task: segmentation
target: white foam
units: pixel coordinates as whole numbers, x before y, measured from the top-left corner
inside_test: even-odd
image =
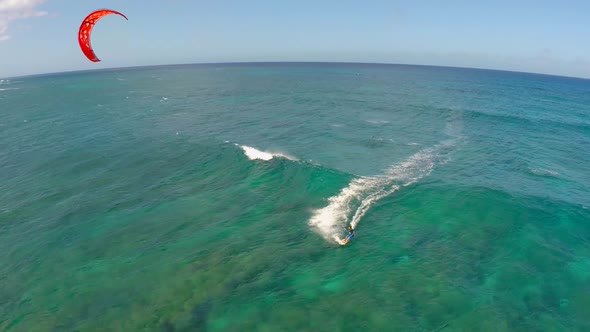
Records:
[[[251,160],[263,160],[267,161],[272,159],[276,157],[286,158],[287,159],[296,161],[297,158],[281,152],[270,152],[262,151],[252,147],[242,145],[234,144],[240,147],[244,152],[247,157]]]
[[[379,125],[383,124],[387,124],[390,122],[386,120],[379,120],[373,119],[371,120],[365,120],[367,123]]]
[[[349,218],[351,226],[355,229],[362,218],[374,203],[398,190],[402,186],[407,186],[430,174],[434,167],[436,161],[448,145],[444,142],[436,146],[419,151],[401,163],[394,164],[385,171],[383,175],[368,177],[363,177],[352,180],[348,186],[343,189],[335,196],[328,198],[328,206],[313,211],[308,224],[328,241],[339,242],[339,236],[343,231]]]
[[[552,176],[554,177],[559,176],[559,173],[555,171],[541,168],[532,168],[528,170],[535,175],[546,176]]]

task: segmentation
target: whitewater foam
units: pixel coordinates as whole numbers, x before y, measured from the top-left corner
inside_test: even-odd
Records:
[[[556,177],[560,175],[558,172],[552,170],[540,168],[529,168],[529,170],[532,174],[541,176],[545,176]]]
[[[290,160],[297,161],[298,159],[294,157],[284,153],[280,152],[272,152],[262,151],[252,147],[243,145],[235,144],[237,146],[241,148],[244,152],[247,157],[251,160],[262,160],[267,161],[272,159],[276,157],[281,158],[289,159]]]
[[[386,120],[371,119],[369,120],[364,120],[368,123],[378,125],[388,124],[390,122]]]
[[[336,195],[328,199],[329,204],[323,208],[313,211],[308,224],[329,242],[337,242],[349,219],[354,229],[371,206],[381,199],[392,194],[403,186],[408,186],[431,173],[437,161],[445,162],[446,150],[452,144],[449,140],[432,147],[421,150],[402,162],[391,165],[382,175],[370,177],[364,177],[353,179],[348,186],[343,189]]]

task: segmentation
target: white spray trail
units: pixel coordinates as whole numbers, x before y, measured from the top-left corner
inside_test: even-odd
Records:
[[[449,140],[430,148],[424,149],[416,153],[401,163],[395,164],[388,168],[383,175],[371,177],[363,177],[355,179],[337,195],[329,198],[329,204],[325,207],[314,211],[310,219],[309,224],[328,241],[338,241],[351,214],[353,207],[357,206],[349,222],[355,229],[361,219],[374,203],[398,190],[402,186],[407,186],[430,174],[434,167],[436,161],[446,162],[440,158],[445,156],[446,149],[452,145],[452,141]]]

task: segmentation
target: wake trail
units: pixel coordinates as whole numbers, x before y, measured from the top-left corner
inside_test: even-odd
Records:
[[[381,175],[370,177],[363,177],[354,179],[336,195],[328,199],[329,204],[325,207],[314,211],[309,221],[310,226],[329,242],[338,242],[348,220],[354,229],[371,207],[371,206],[381,199],[390,195],[401,188],[412,184],[431,173],[436,163],[447,163],[449,151],[455,140],[447,140],[432,147],[421,150],[400,163],[393,164]]]

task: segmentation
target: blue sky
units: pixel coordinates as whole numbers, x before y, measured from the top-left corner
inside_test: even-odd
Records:
[[[523,71],[590,78],[590,1],[499,0],[489,1],[437,0],[425,1],[367,0],[363,1],[333,0],[245,0],[239,1],[219,0],[0,0],[0,77],[52,72],[131,66],[184,63],[260,61],[338,61],[441,65]],[[80,22],[91,10],[109,8],[125,13],[129,21],[115,15],[107,16],[98,22],[92,34],[92,45],[101,63],[87,61],[78,47],[77,33]]]

